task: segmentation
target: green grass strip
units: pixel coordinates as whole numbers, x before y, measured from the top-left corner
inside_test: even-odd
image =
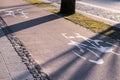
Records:
[[[110,28],[112,27],[112,26],[103,22],[96,20],[93,19],[89,17],[83,15],[79,13],[77,13],[70,15],[59,14],[59,10],[57,9],[48,10],[51,12],[62,16],[64,17],[64,18],[69,20],[73,22],[83,26],[97,33],[99,33],[110,37],[114,39],[120,39],[120,35],[119,37],[120,34],[120,31],[115,29]],[[47,3],[44,3],[39,0],[24,0],[30,3],[39,7],[56,7]]]
[[[71,14],[73,15],[67,15],[61,14],[60,15],[59,10],[55,9],[51,9],[53,10],[49,10],[50,12],[63,16],[64,18],[69,20],[73,22],[83,26],[99,34],[104,34],[102,35],[108,36],[114,39],[120,39],[120,35],[119,37],[120,34],[120,31],[113,28],[114,27],[101,21],[96,20],[89,17],[83,15],[79,13]]]

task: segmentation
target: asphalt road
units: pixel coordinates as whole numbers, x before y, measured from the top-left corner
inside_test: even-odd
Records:
[[[104,7],[113,9],[120,10],[120,0],[77,0],[80,1],[88,3],[95,5],[101,6]]]

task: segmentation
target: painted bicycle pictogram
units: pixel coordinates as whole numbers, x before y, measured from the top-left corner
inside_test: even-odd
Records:
[[[89,52],[98,58],[96,59],[98,60],[88,59],[89,63],[90,62],[97,64],[103,64],[104,62],[104,60],[99,56],[101,55],[97,54],[98,53],[94,51],[99,51],[99,52],[107,54],[105,53],[111,53],[115,55],[119,56],[120,54],[115,52],[114,49],[118,47],[120,47],[116,45],[106,41],[95,39],[90,39],[86,37],[81,35],[82,34],[76,33],[75,32],[73,36],[72,34],[72,36],[66,33],[62,33],[62,36],[68,40],[69,40],[69,41],[68,45],[72,45],[77,47],[78,50],[79,48],[79,52],[77,52],[74,50],[72,50],[73,53],[79,57],[84,60],[88,60],[87,59],[85,56],[79,54],[82,53]],[[74,39],[81,39],[85,41],[83,43],[72,40]]]
[[[5,10],[0,12],[5,13],[2,15],[6,16],[10,16],[15,17],[19,16],[20,17],[28,18],[27,14],[29,14],[25,12],[21,9],[16,9],[14,10]]]

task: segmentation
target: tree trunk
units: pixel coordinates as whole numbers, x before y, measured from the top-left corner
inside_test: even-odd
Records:
[[[60,13],[67,14],[74,14],[75,12],[75,1],[77,0],[61,0],[61,4]]]

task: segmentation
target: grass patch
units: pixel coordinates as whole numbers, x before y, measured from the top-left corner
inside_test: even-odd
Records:
[[[63,16],[64,18],[69,20],[73,22],[83,26],[97,33],[105,35],[110,37],[114,39],[120,39],[120,35],[119,37],[120,33],[119,31],[111,28],[111,27],[113,27],[112,26],[103,22],[96,20],[95,20],[91,18],[78,13],[73,14],[71,15],[67,15],[61,14],[60,15],[59,10],[53,9],[54,10],[49,10],[50,12]],[[110,27],[111,29],[109,30],[108,30]]]
[[[48,3],[41,2],[40,0],[24,0],[27,2],[37,6],[38,7],[53,7],[55,6],[51,5]]]
[[[105,30],[111,26],[107,24],[106,24],[103,22],[95,20],[85,16],[78,13],[77,13],[70,15],[66,15],[62,14],[63,17],[64,15],[64,19],[65,18],[80,25],[84,26],[94,31],[99,33]],[[53,13],[61,15],[59,14],[59,10],[53,9],[55,10],[48,10]]]
[[[105,30],[111,26],[109,25],[99,21],[97,21],[93,19],[87,17],[77,13],[69,16],[66,16],[65,18],[70,20],[76,23],[86,27],[94,31],[99,33],[100,32]]]

